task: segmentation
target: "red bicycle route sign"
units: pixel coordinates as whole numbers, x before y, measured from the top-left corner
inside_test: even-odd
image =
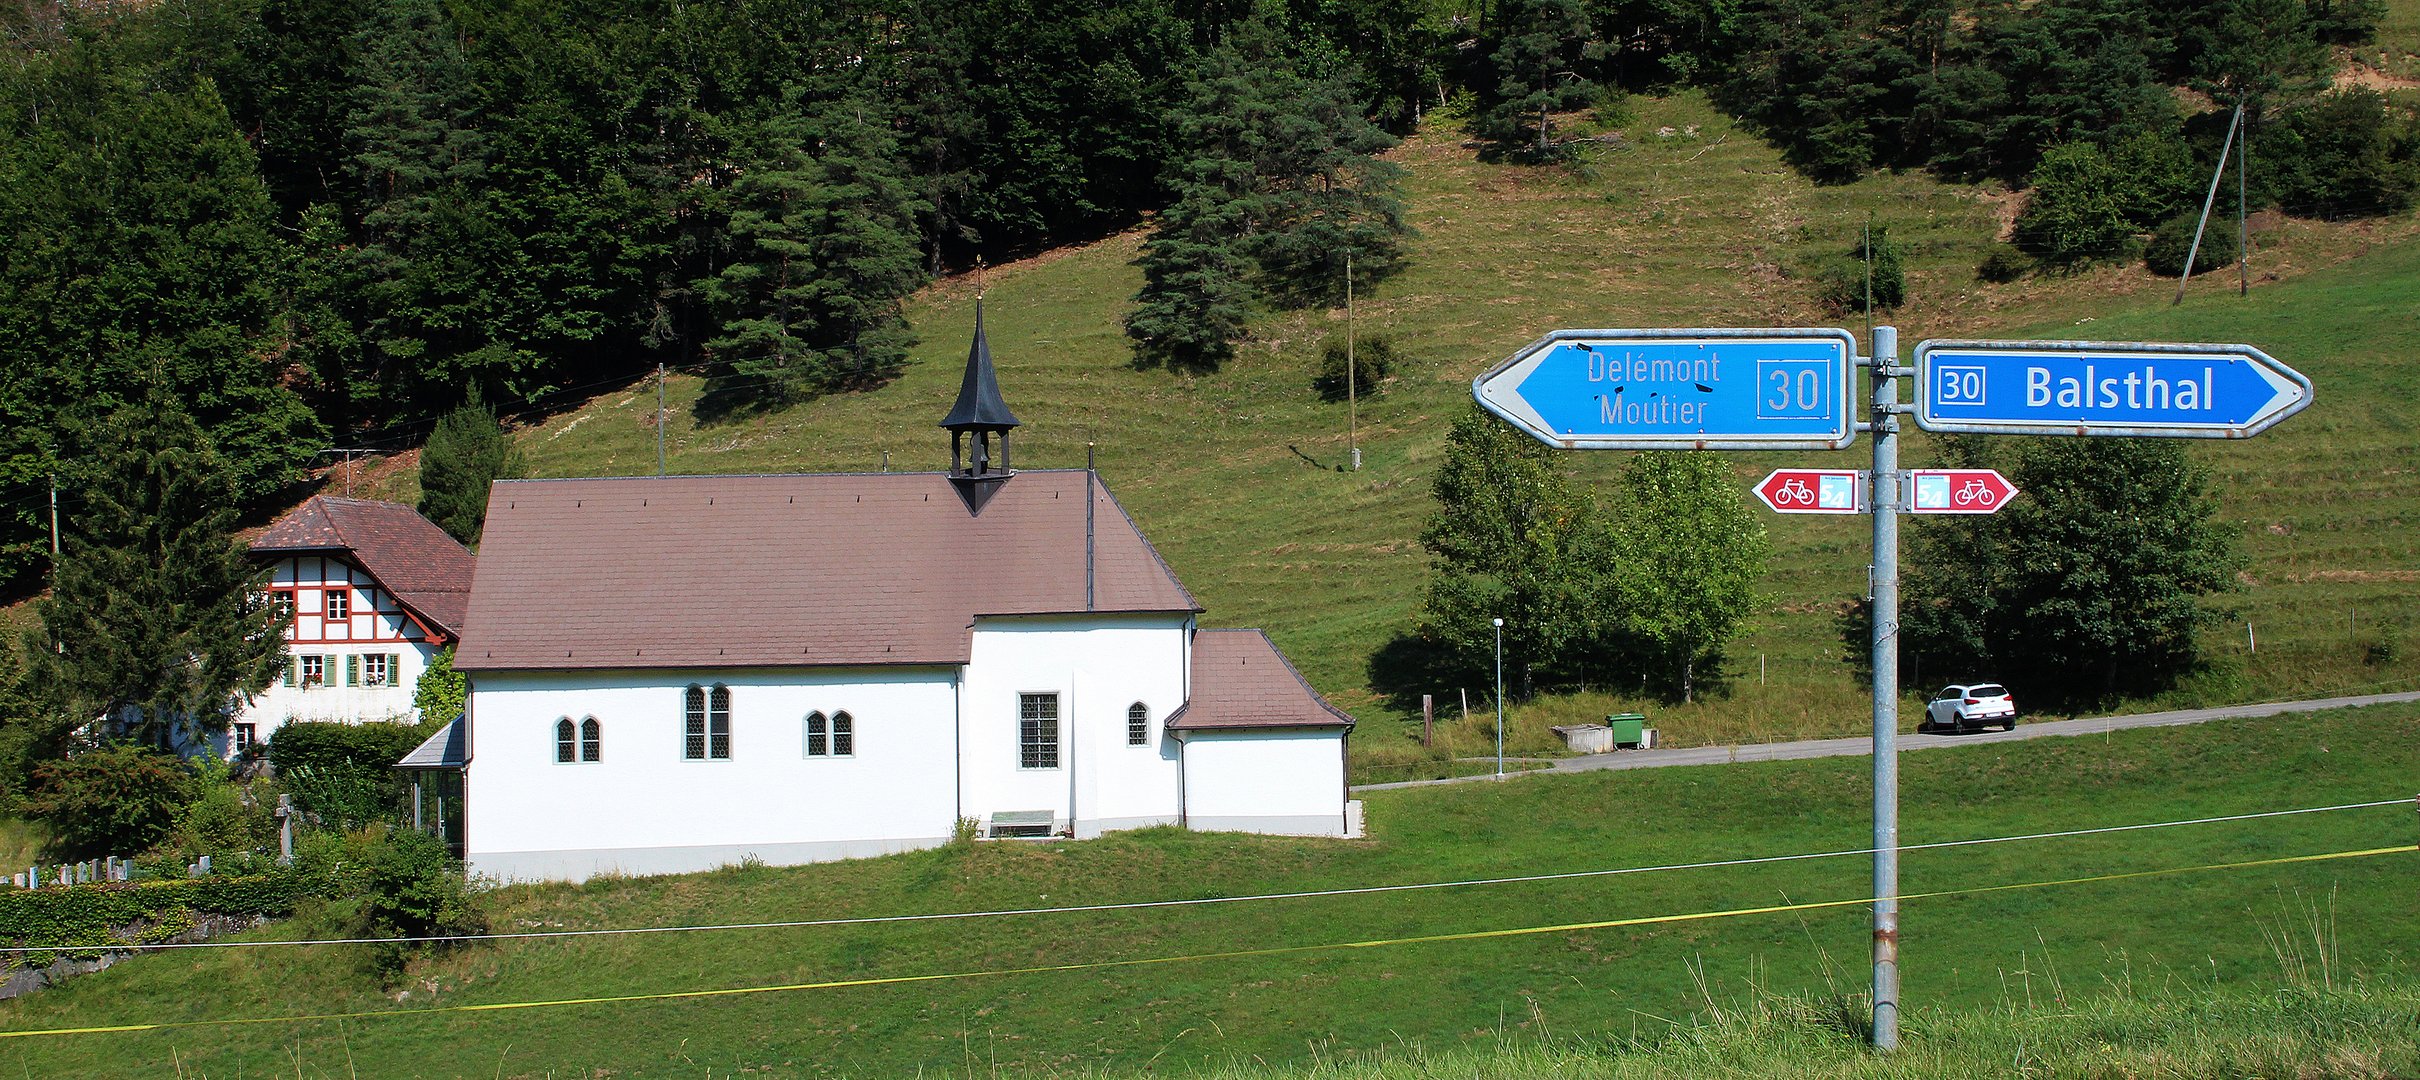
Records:
[[[1918,514],[1995,514],[2019,489],[1993,469],[1919,469],[1910,471],[1912,496],[1905,506],[1907,512]]]
[[[1865,472],[1858,470],[1782,469],[1773,472],[1753,488],[1757,497],[1775,512],[1789,514],[1857,514],[1865,511]]]

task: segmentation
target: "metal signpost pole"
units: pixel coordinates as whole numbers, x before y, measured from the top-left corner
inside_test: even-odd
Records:
[[[1872,517],[1874,570],[1872,612],[1873,722],[1872,758],[1874,782],[1873,827],[1873,1045],[1884,1052],[1896,1049],[1899,1043],[1898,898],[1898,777],[1896,760],[1899,538],[1898,415],[1905,407],[1898,404],[1899,358],[1896,327],[1882,326],[1873,329],[1871,348],[1873,399]]]
[[[1493,619],[1495,642],[1496,683],[1495,696],[1496,779],[1501,780],[1504,776],[1503,727],[1503,664],[1502,631],[1504,620],[1499,617]]]

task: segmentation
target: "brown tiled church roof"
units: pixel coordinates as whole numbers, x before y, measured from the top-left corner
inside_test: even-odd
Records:
[[[1191,695],[1188,703],[1167,719],[1167,728],[1177,731],[1353,726],[1353,718],[1326,703],[1259,629],[1199,630],[1193,650]]]
[[[430,622],[445,635],[459,637],[468,607],[475,560],[473,554],[410,506],[384,501],[315,496],[277,520],[248,546],[251,554],[264,557],[316,553],[335,553],[358,565],[408,608]]]
[[[942,473],[775,475],[522,480],[499,482],[492,490],[466,632],[455,665],[464,671],[967,663],[974,617],[1086,612],[1086,497],[1091,495],[1095,536],[1093,612],[1189,613],[1201,610],[1106,488],[1080,469],[1018,472],[976,516]]]

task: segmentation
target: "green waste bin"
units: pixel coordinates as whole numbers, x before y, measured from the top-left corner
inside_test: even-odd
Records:
[[[1643,743],[1645,719],[1644,714],[1614,714],[1606,717],[1606,724],[1611,730],[1611,741],[1616,746],[1637,746]]]

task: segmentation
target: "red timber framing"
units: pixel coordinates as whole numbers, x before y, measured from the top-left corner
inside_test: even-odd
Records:
[[[367,572],[342,559],[330,556],[289,556],[278,561],[268,593],[293,611],[287,639],[289,645],[325,645],[388,642],[424,642],[445,645],[449,638],[399,601]],[[325,601],[328,592],[342,590],[348,597],[344,636],[328,634]]]

